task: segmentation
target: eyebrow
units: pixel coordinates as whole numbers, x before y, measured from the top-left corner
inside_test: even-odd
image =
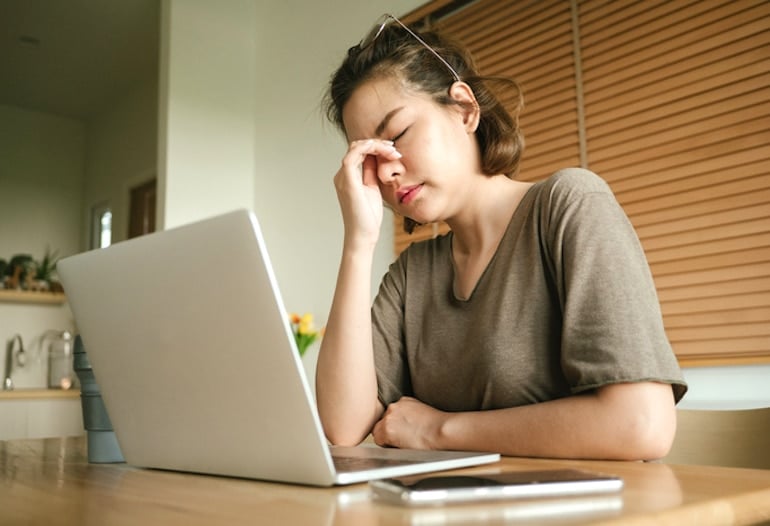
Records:
[[[404,108],[403,106],[394,109],[387,113],[375,130],[375,136],[377,137],[381,136],[384,132],[391,119],[400,111]]]

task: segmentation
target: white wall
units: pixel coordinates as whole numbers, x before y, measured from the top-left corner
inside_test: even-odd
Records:
[[[225,2],[212,2],[208,0],[165,0],[161,8],[160,121],[159,131],[158,224],[160,228],[168,228],[238,208],[253,208],[254,176],[254,114],[256,73],[254,31],[256,3],[251,0],[229,0]]]
[[[78,228],[80,219],[84,176],[85,128],[81,121],[14,107],[0,105],[0,258],[8,260],[13,254],[26,253],[37,259],[41,259],[48,245],[54,250],[58,249],[60,255],[68,255],[78,251],[80,242]]]
[[[83,210],[81,226],[82,251],[89,248],[90,224],[90,209],[105,202],[113,211],[112,243],[126,239],[128,232],[130,189],[156,177],[157,153],[157,84],[154,78],[138,85],[115,103],[112,107],[93,117],[87,124],[86,159],[86,183],[83,189]]]

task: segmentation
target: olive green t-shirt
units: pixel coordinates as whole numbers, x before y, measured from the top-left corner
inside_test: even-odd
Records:
[[[680,400],[687,388],[663,328],[660,306],[649,268],[635,231],[606,183],[590,171],[575,168],[563,170],[530,188],[514,213],[500,244],[469,298],[459,299],[453,289],[452,233],[427,241],[412,244],[388,269],[372,308],[374,349],[380,399],[387,405],[408,394],[442,411],[467,411],[503,408],[552,400],[613,383],[648,381],[671,383],[676,401]]]

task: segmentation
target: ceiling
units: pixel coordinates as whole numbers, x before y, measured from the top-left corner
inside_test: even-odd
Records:
[[[12,106],[86,120],[140,84],[157,75],[159,39],[159,0],[0,0],[0,104]]]

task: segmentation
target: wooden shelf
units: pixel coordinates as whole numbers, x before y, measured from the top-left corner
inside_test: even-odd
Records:
[[[77,398],[81,395],[79,389],[71,389],[67,390],[57,389],[35,388],[19,388],[11,390],[0,390],[0,400],[21,399],[62,399]]]
[[[56,292],[11,290],[0,289],[0,302],[20,303],[41,304],[61,304],[66,301],[66,297],[64,293]]]

